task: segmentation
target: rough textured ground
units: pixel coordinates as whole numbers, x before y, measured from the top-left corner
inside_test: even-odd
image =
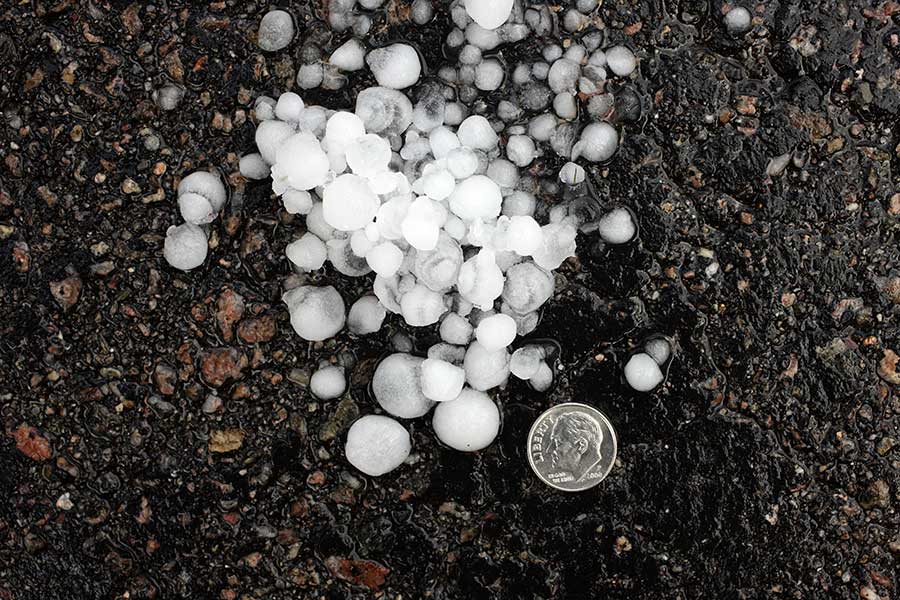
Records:
[[[723,32],[720,1],[605,1],[597,15],[611,40],[627,40],[642,51],[639,73],[631,85],[643,108],[638,119],[624,124],[623,148],[608,166],[590,172],[601,203],[626,203],[641,217],[641,240],[625,249],[602,249],[590,235],[580,239],[579,259],[565,264],[537,334],[562,343],[560,380],[551,394],[537,395],[515,381],[498,397],[505,419],[499,443],[474,456],[439,448],[425,420],[412,421],[416,462],[378,480],[361,476],[342,459],[342,433],[355,415],[374,410],[365,388],[375,360],[387,350],[397,322],[374,339],[339,338],[309,346],[293,335],[278,297],[289,269],[282,250],[301,225],[280,210],[264,183],[245,186],[236,174],[236,157],[252,145],[251,99],[291,88],[304,39],[332,48],[345,39],[314,23],[323,3],[288,2],[300,23],[300,37],[284,52],[263,56],[252,40],[265,3],[241,0],[214,3],[35,0],[3,3],[0,13],[0,458],[0,599],[239,598],[897,598],[900,543],[900,390],[898,318],[900,314],[900,126],[900,6],[895,2],[765,2],[756,6],[753,32],[736,40]],[[608,480],[590,492],[564,496],[534,479],[522,451],[528,427],[542,409],[567,399],[591,403],[609,415],[620,435],[620,459]],[[174,272],[160,256],[165,229],[177,219],[173,190],[182,175],[201,166],[219,166],[232,180],[233,203],[214,227],[209,263],[191,274]],[[664,389],[652,395],[634,394],[621,381],[623,358],[646,334],[664,332],[677,340],[678,352]],[[419,43],[432,71],[439,61],[447,14],[428,27],[409,27],[402,3],[393,2],[389,22],[379,15],[374,40],[407,38]],[[352,390],[342,401],[314,402],[305,385],[319,358],[335,358],[352,369]],[[177,111],[163,113],[150,93],[170,80],[187,90]],[[304,96],[332,107],[351,106],[352,91],[370,83],[357,76],[346,93]],[[315,279],[333,283],[351,300],[367,285],[324,274]],[[511,63],[534,52],[543,41],[532,39],[501,52]],[[769,160],[789,153],[783,172],[766,176]],[[413,331],[421,348],[433,332]]]

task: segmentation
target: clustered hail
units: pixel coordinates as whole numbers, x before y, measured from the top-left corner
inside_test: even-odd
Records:
[[[616,128],[599,119],[576,134],[571,122],[576,90],[594,90],[608,69],[625,77],[637,66],[633,53],[623,46],[590,51],[579,44],[545,53],[547,70],[517,67],[513,75],[523,104],[534,103],[532,82],[543,79],[539,89],[554,93],[553,110],[527,118],[520,107],[501,102],[495,121],[469,111],[448,86],[422,86],[415,105],[402,90],[417,84],[422,70],[419,54],[409,45],[398,43],[369,51],[355,38],[333,52],[328,66],[348,72],[369,67],[379,85],[359,92],[353,113],[308,105],[293,91],[256,100],[256,152],[242,156],[239,169],[247,179],[270,179],[287,212],[305,216],[305,232],[285,248],[287,258],[298,272],[317,271],[327,263],[347,277],[374,276],[372,294],[357,299],[347,311],[342,297],[333,286],[300,285],[283,294],[293,328],[302,339],[321,342],[346,327],[357,336],[379,331],[388,313],[399,314],[410,327],[438,326],[441,342],[430,347],[425,358],[398,351],[378,364],[371,385],[382,410],[401,419],[421,418],[434,408],[433,428],[440,441],[460,451],[476,451],[492,443],[500,427],[500,412],[487,391],[505,384],[511,373],[541,392],[554,381],[546,346],[526,343],[511,353],[510,345],[536,328],[541,306],[554,295],[554,270],[576,251],[576,233],[590,226],[608,244],[629,243],[638,230],[631,211],[619,207],[587,224],[583,211],[565,203],[541,207],[540,194],[584,183],[586,171],[574,161],[602,162],[612,157],[619,143]],[[509,23],[514,1],[470,2],[462,14],[454,8],[454,19],[466,32],[458,69],[442,70],[441,77],[470,82],[480,89],[498,89],[506,75],[498,61],[480,55],[529,25]],[[205,225],[213,220],[227,198],[219,176],[199,171],[181,181],[178,204],[185,223],[168,230],[164,255],[175,268],[187,270],[203,264],[207,251]],[[346,458],[367,474],[380,475],[400,465],[410,453],[410,438],[404,426],[387,416],[368,415],[356,422],[348,433]],[[311,380],[311,393],[325,399],[340,396],[347,388],[340,367],[324,366]],[[539,181],[527,169],[548,147],[568,160],[556,182]],[[264,20],[259,43],[276,49],[279,27],[294,29],[291,20],[269,15]],[[321,79],[302,68],[297,77],[302,89]],[[662,351],[641,356],[657,358]]]

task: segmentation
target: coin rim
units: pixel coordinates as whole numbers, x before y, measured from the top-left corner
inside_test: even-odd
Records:
[[[586,491],[595,487],[607,478],[613,467],[617,456],[618,444],[617,435],[611,422],[607,416],[597,408],[583,403],[573,402],[564,402],[550,407],[542,412],[534,422],[529,431],[526,444],[526,451],[531,469],[534,474],[541,482],[550,487],[558,490],[570,493],[576,493]],[[613,445],[613,455],[609,467],[600,479],[596,481],[589,486],[581,489],[568,489],[547,481],[540,473],[536,467],[530,450],[532,437],[536,427],[545,414],[553,410],[564,406],[583,407],[596,412],[606,424],[611,434]]]

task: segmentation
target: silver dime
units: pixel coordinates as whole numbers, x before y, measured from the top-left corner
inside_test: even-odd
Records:
[[[617,450],[617,438],[611,423],[601,412],[590,406],[578,403],[565,403],[553,407],[541,414],[532,426],[528,436],[527,449],[530,464],[533,470],[544,483],[559,490],[574,492],[586,490],[598,484],[608,475],[615,461]]]

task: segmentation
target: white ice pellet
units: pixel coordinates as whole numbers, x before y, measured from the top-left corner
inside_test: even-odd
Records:
[[[270,167],[262,157],[259,152],[246,154],[240,158],[239,165],[239,169],[242,176],[248,179],[259,180],[269,177],[270,173]]]
[[[515,191],[504,198],[502,208],[502,214],[510,217],[517,216],[529,216],[533,215],[536,207],[536,199],[534,195],[523,191]]]
[[[540,225],[530,216],[514,216],[509,218],[509,226],[507,232],[508,238],[506,247],[520,256],[531,256],[541,245],[543,233]]]
[[[499,216],[503,200],[500,188],[492,179],[483,175],[473,175],[458,183],[455,189],[449,198],[449,206],[451,211],[460,218],[465,221],[476,219],[489,219]]]
[[[412,21],[418,25],[425,25],[434,17],[434,8],[431,0],[415,0],[412,5],[411,10]]]
[[[621,77],[625,77],[631,74],[635,70],[637,61],[635,56],[629,48],[621,45],[617,45],[605,51],[607,65],[612,72]]]
[[[432,423],[436,435],[440,441],[454,449],[466,452],[478,451],[490,445],[498,435],[500,424],[500,414],[496,405],[486,393],[470,389],[464,389],[456,399],[450,402],[440,403],[435,410]]]
[[[445,299],[443,295],[430,289],[422,284],[417,284],[410,290],[402,295],[400,302],[401,312],[407,324],[418,327],[430,325],[436,323],[447,310]]]
[[[292,92],[283,92],[278,99],[275,108],[275,114],[278,119],[294,123],[298,122],[301,114],[304,109],[304,104],[300,96]]]
[[[502,293],[502,298],[511,309],[520,314],[526,314],[536,310],[546,302],[553,294],[555,282],[553,275],[529,261],[525,261],[514,265],[507,270],[505,283]]]
[[[309,386],[311,393],[317,398],[321,400],[330,400],[340,397],[346,389],[346,380],[344,370],[342,367],[331,365],[321,367],[314,372],[310,379]]]
[[[309,341],[322,341],[331,337],[338,333],[345,323],[345,306],[342,298],[335,288],[331,286],[320,287],[310,286],[300,286],[285,293],[282,298],[289,310],[291,323],[296,333],[302,338]]]
[[[386,315],[386,310],[376,297],[367,295],[360,298],[351,306],[347,319],[347,325],[349,330],[356,335],[364,335],[374,333],[380,330]]]
[[[559,122],[554,114],[546,113],[533,118],[528,125],[528,134],[537,141],[544,142],[549,141]]]
[[[625,365],[624,372],[626,380],[631,387],[638,391],[645,392],[650,391],[657,387],[663,380],[663,374],[659,365],[650,355],[643,353],[638,353],[633,355]]]
[[[313,134],[306,132],[301,132],[293,135],[284,140],[276,152],[276,161],[272,167],[272,179],[282,181],[288,186],[300,190],[310,190],[322,185],[326,182],[329,174],[330,166],[327,154],[323,151],[319,142]]]
[[[290,262],[303,271],[311,271],[320,269],[324,264],[327,257],[327,249],[325,243],[312,233],[305,233],[302,237],[289,244],[286,248],[286,255]]]
[[[404,353],[396,353],[387,357],[379,363],[372,378],[372,392],[380,406],[389,413],[400,418],[415,418],[425,415],[435,403],[422,393],[420,376],[421,366],[424,359]]]
[[[517,167],[526,167],[533,161],[536,155],[536,148],[534,142],[530,137],[523,135],[513,135],[508,139],[506,148],[507,156]]]
[[[415,49],[407,44],[396,43],[388,46],[372,50],[365,59],[379,85],[388,88],[399,90],[412,86],[417,82],[421,73],[421,64],[419,56]]]
[[[454,312],[450,312],[444,318],[441,323],[439,330],[440,336],[443,341],[449,344],[464,345],[468,344],[471,339],[473,332],[473,327],[466,318]]]
[[[292,41],[294,34],[294,26],[293,19],[290,14],[282,10],[271,10],[261,19],[257,39],[258,46],[265,51],[276,51],[284,48]]]
[[[187,222],[195,224],[206,224],[212,222],[226,201],[227,193],[220,177],[216,174],[206,171],[197,171],[185,177],[180,183],[177,190],[179,198],[179,205],[182,216]]]
[[[573,162],[568,162],[560,169],[559,178],[561,182],[572,186],[580,184],[585,181],[586,175],[584,168]]]
[[[465,371],[461,368],[444,360],[428,358],[421,365],[421,381],[423,394],[428,398],[436,402],[445,402],[453,400],[460,394],[465,383]]]
[[[291,125],[282,121],[272,119],[261,122],[257,128],[255,135],[255,142],[262,157],[268,163],[273,165],[276,161],[276,156],[278,149],[285,140],[294,135],[295,131]]]
[[[647,341],[644,346],[644,351],[649,355],[662,367],[670,358],[672,351],[669,341],[661,337],[656,337]]]
[[[629,242],[634,238],[637,229],[631,214],[626,208],[617,208],[604,215],[599,221],[597,225],[598,232],[603,240],[610,244],[623,244]]]
[[[468,347],[464,362],[467,382],[472,388],[483,391],[502,385],[507,381],[509,374],[509,362],[510,356],[505,347],[495,350],[488,350],[479,341],[474,341]]]
[[[455,181],[453,176],[447,169],[435,169],[423,177],[424,181],[424,192],[428,197],[438,201],[443,200],[449,196],[453,191],[455,187]]]
[[[465,179],[473,175],[477,171],[479,164],[478,157],[472,149],[465,147],[457,147],[449,151],[447,155],[447,168],[457,180]]]
[[[326,246],[328,250],[328,259],[332,265],[339,273],[352,277],[361,277],[371,273],[371,269],[365,259],[357,256],[353,253],[349,238],[345,235],[342,235],[326,242]]]
[[[530,345],[517,349],[512,355],[510,359],[510,372],[519,379],[528,380],[532,378],[538,371],[544,359],[545,354],[539,346]]]
[[[367,134],[355,140],[346,150],[346,159],[349,168],[356,174],[367,178],[371,178],[378,174],[387,170],[392,156],[390,144],[386,139],[375,134]]]
[[[618,134],[615,128],[607,123],[591,123],[582,131],[580,139],[572,148],[572,156],[573,160],[579,157],[583,157],[592,162],[604,162],[613,156],[618,146]]]
[[[335,229],[325,221],[324,216],[323,206],[322,202],[314,202],[312,207],[306,217],[306,226],[308,231],[324,241],[327,241],[333,238],[335,234]]]
[[[540,247],[532,254],[535,264],[544,269],[552,271],[559,267],[567,258],[574,255],[576,244],[575,240],[577,233],[577,227],[567,219],[561,222],[548,224],[542,227],[542,237]]]
[[[347,148],[357,140],[366,134],[366,126],[363,118],[356,114],[343,111],[335,113],[329,117],[326,126],[324,140],[324,145],[328,152],[337,152],[341,154],[345,153]]]
[[[581,73],[581,68],[579,64],[566,58],[561,58],[553,62],[547,75],[547,83],[553,92],[558,94],[567,91],[574,91],[577,80]]]
[[[505,74],[501,63],[495,59],[487,59],[479,63],[475,68],[475,75],[474,84],[479,90],[486,91],[492,91],[496,90],[502,85]]]
[[[402,425],[389,417],[377,415],[367,415],[354,422],[348,432],[345,453],[347,459],[354,467],[370,476],[380,476],[397,468],[407,459],[411,450],[411,441],[408,433]]]
[[[463,260],[462,250],[458,242],[445,232],[440,232],[437,242],[432,250],[426,251],[417,251],[411,265],[411,269],[418,281],[434,291],[443,293],[448,290],[456,283]]]
[[[401,225],[402,236],[409,244],[418,250],[425,251],[433,250],[438,242],[440,231],[445,215],[440,204],[425,196],[421,196],[410,204]]]
[[[169,227],[166,234],[163,251],[166,261],[174,268],[185,271],[198,267],[205,261],[208,250],[208,243],[207,236],[203,229],[191,223],[184,223],[178,226]]]
[[[351,38],[334,51],[329,58],[329,63],[341,70],[350,72],[362,69],[365,65],[365,46],[361,41],[355,38]]]
[[[511,344],[515,339],[517,330],[515,321],[510,317],[504,314],[496,314],[481,320],[475,330],[475,336],[479,343],[488,351],[495,351],[505,348]]]
[[[444,126],[440,126],[429,132],[429,142],[432,154],[437,159],[441,159],[447,157],[450,152],[455,149],[460,147],[460,142],[455,132]]]
[[[484,309],[490,308],[503,291],[504,285],[504,275],[496,263],[494,251],[488,249],[482,249],[479,253],[463,263],[459,273],[458,288],[460,295],[477,307]]]
[[[465,7],[466,13],[481,27],[488,30],[496,29],[505,23],[509,17],[513,7],[514,0],[465,0]]]
[[[578,110],[577,102],[573,93],[566,91],[556,95],[553,102],[554,112],[561,118],[567,120],[574,120],[577,116]]]
[[[463,146],[479,150],[490,150],[496,147],[499,139],[496,133],[486,118],[479,115],[472,115],[464,120],[459,126],[457,133],[459,140]]]
[[[749,10],[741,6],[734,6],[725,14],[724,21],[728,32],[734,35],[743,34],[749,30],[752,22],[752,18]]]
[[[367,262],[374,272],[383,277],[390,277],[396,273],[403,261],[404,254],[396,245],[391,242],[387,241],[373,247],[365,256]]]
[[[553,372],[550,366],[545,361],[541,361],[537,370],[528,381],[535,390],[539,392],[545,392],[552,386],[553,380]]]
[[[375,218],[380,205],[378,197],[371,191],[365,179],[356,175],[343,174],[325,187],[323,197],[323,214],[326,222],[337,230],[344,231],[351,231],[365,227]]]
[[[407,129],[413,120],[413,105],[407,96],[400,91],[386,87],[371,87],[360,92],[357,97],[355,112],[364,123],[364,132],[377,133],[384,135],[395,134],[399,135]]]
[[[196,193],[189,192],[181,194],[178,198],[179,210],[182,217],[186,222],[198,225],[211,223],[217,217],[218,209],[212,205],[208,198]]]
[[[311,195],[308,191],[289,189],[282,196],[282,200],[286,211],[291,214],[297,214],[306,215],[312,210],[313,204],[313,200]]]
[[[519,177],[519,172],[516,166],[511,162],[501,158],[497,158],[488,165],[485,175],[504,189],[510,189],[515,188],[518,183]]]
[[[275,110],[276,100],[267,96],[259,96],[254,103],[254,113],[258,121],[264,121],[274,119],[275,117],[274,108]]]
[[[459,102],[449,102],[445,105],[444,120],[444,124],[448,126],[457,126],[467,117],[467,109],[465,105]]]
[[[307,90],[314,89],[321,85],[324,79],[324,73],[323,66],[318,63],[301,65],[296,76],[296,82],[301,89]]]

